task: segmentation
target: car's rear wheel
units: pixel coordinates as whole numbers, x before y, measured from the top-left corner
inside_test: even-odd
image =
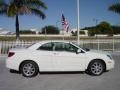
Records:
[[[91,62],[88,67],[88,73],[92,75],[97,76],[101,75],[104,71],[105,70],[105,66],[103,62],[99,60],[95,60]]]
[[[33,77],[37,75],[39,71],[38,66],[35,62],[31,61],[27,61],[23,62],[20,68],[20,70],[23,76],[28,77]]]

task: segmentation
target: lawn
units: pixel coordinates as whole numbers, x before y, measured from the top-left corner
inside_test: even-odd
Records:
[[[59,36],[33,36],[35,37],[31,36],[22,36],[21,35],[20,40],[27,41],[32,41],[37,40],[41,41],[42,40],[63,40],[63,37]],[[0,41],[15,41],[15,39],[16,41],[15,36],[0,36]],[[97,38],[102,39],[111,39],[114,37],[80,37],[80,39],[84,40],[88,39],[87,40],[99,39]],[[66,36],[65,35],[64,40],[77,40],[77,36]],[[115,37],[115,39],[120,39],[120,37]]]

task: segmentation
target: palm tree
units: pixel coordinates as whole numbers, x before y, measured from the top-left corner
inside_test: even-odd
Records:
[[[115,3],[117,4],[114,4],[108,7],[110,8],[107,8],[111,11],[115,12],[119,14],[120,14],[120,3]]]
[[[42,10],[43,9],[47,9],[46,4],[45,6],[45,2],[44,4],[41,0],[11,0],[8,2],[7,2],[4,0],[0,0],[0,14],[3,15],[7,15],[9,17],[15,17],[16,19],[16,25],[15,23],[16,27],[16,39],[19,39],[19,15],[27,15],[25,14],[32,15],[33,14],[38,16],[43,19],[46,17]]]

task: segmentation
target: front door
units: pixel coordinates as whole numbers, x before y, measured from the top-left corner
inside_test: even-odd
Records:
[[[54,66],[56,71],[83,71],[85,69],[85,65],[86,55],[85,53],[81,53],[77,54],[76,52],[78,48],[73,45],[69,43],[57,42],[54,43],[55,47],[55,48],[53,52],[53,58]]]

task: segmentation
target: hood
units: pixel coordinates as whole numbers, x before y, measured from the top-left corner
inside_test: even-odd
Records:
[[[99,51],[97,50],[90,49],[90,51],[88,52],[93,53],[100,54],[104,54],[108,55],[110,53],[100,50]]]

